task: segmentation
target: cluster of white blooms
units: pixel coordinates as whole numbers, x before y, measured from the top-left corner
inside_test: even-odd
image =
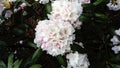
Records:
[[[82,12],[82,6],[81,6],[81,3],[78,2],[73,2],[73,1],[66,1],[66,0],[65,1],[61,1],[61,0],[60,1],[55,1],[52,3],[52,11],[50,15],[48,15],[48,17],[49,19],[60,19],[64,21],[67,21],[70,22],[73,25],[77,26],[77,25],[80,26],[81,22],[77,22],[78,19]],[[78,24],[76,25],[76,24]]]
[[[50,0],[51,1],[52,9],[51,13],[49,14],[48,15],[49,20],[47,20],[39,21],[38,24],[35,29],[36,33],[35,32],[35,37],[34,41],[37,45],[37,47],[40,47],[49,54],[53,56],[61,55],[66,55],[67,63],[68,61],[68,65],[67,68],[88,68],[89,64],[90,65],[88,61],[87,56],[86,54],[79,54],[78,52],[72,53],[71,53],[72,51],[70,47],[70,44],[73,44],[73,40],[75,40],[75,34],[74,36],[75,28],[81,28],[79,27],[82,23],[79,21],[79,17],[82,13],[83,9],[81,5],[83,4],[81,3],[89,3],[90,0],[57,0],[53,1],[55,0]],[[49,2],[49,0],[43,0],[38,1],[43,4],[45,4]],[[80,45],[84,48],[82,45],[82,43],[75,43]],[[67,55],[64,53],[70,53],[68,54]]]
[[[34,42],[36,43],[38,47],[40,46],[43,50],[47,51],[47,53],[53,56],[60,55],[60,54],[62,55],[66,52],[70,51],[71,50],[70,48],[70,44],[74,43],[72,41],[75,39],[73,34],[75,31],[73,27],[69,22],[65,22],[60,20],[42,20],[44,21],[39,21],[37,26],[35,30],[36,30],[35,38]]]
[[[66,57],[68,61],[66,62],[68,62],[67,67],[68,68],[88,68],[89,64],[90,66],[88,59],[87,60],[87,55],[85,54],[81,54],[77,52],[73,53],[66,54],[68,55]]]
[[[120,0],[110,0],[110,1],[107,5],[109,9],[110,10],[114,10],[115,11],[120,10]]]
[[[112,47],[112,50],[116,53],[114,54],[118,54],[120,50],[120,39],[119,41],[120,33],[120,29],[116,30],[115,31],[116,36],[115,34],[111,40],[112,44],[113,42],[114,47]]]
[[[62,0],[58,0],[56,1],[52,1],[52,10],[50,14],[48,16],[49,20],[47,20],[39,21],[37,26],[35,30],[36,31],[35,38],[34,42],[36,43],[39,48],[40,46],[43,50],[47,51],[47,53],[53,56],[62,55],[67,52],[71,50],[70,48],[70,44],[72,44],[74,39],[75,39],[74,36],[75,29],[73,28],[79,28],[78,26],[82,25],[81,24],[81,23],[78,19],[82,12],[82,9],[81,2],[69,0],[60,1]]]

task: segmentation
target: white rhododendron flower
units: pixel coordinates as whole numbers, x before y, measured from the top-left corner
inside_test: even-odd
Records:
[[[71,50],[70,48],[70,44],[72,44],[74,39],[75,39],[73,34],[75,31],[73,27],[70,23],[58,20],[42,20],[44,21],[39,21],[37,26],[35,30],[36,31],[35,35],[35,39],[34,41],[37,45],[37,47],[41,47],[43,50],[47,51],[47,53],[53,56],[60,55],[60,54],[62,55],[66,52]]]
[[[115,0],[117,1],[113,0],[114,1],[111,0],[110,1],[107,5],[109,9],[110,10],[114,10],[115,11],[120,10],[120,0]]]
[[[64,0],[61,0],[57,1],[53,1],[52,4],[52,11],[50,15],[48,15],[48,18],[51,19],[61,19],[61,20],[70,22],[72,25],[75,21],[76,23],[76,21],[79,17],[81,14],[83,10],[81,4],[82,3],[68,1]]]
[[[88,68],[90,64],[89,63],[88,58],[87,60],[87,55],[85,54],[80,54],[77,52],[73,53],[67,54],[66,58],[68,59],[68,64],[67,68]]]
[[[116,46],[112,47],[112,49],[116,55],[117,54],[118,54],[120,50],[120,46]]]
[[[120,27],[117,31],[116,29],[115,32],[116,36],[115,34],[111,40],[109,40],[113,43],[114,47],[113,45],[112,49],[116,55],[117,54],[118,54],[120,50],[120,42],[119,38],[120,34]],[[118,35],[118,36],[117,37],[117,35]],[[117,45],[117,46],[116,47],[116,45]]]
[[[115,30],[115,33],[120,36],[120,28],[117,30]]]
[[[111,41],[113,44],[114,45],[119,44],[120,42],[117,36],[113,36],[113,39],[112,37]]]

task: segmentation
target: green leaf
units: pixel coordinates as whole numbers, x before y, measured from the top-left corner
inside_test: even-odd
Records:
[[[14,63],[14,68],[19,68],[19,67],[22,62],[22,60],[16,60]]]
[[[14,55],[12,54],[10,54],[8,58],[8,67],[6,68],[13,68],[13,61]]]
[[[45,7],[46,12],[49,13],[52,11],[51,3],[47,3]]]
[[[80,17],[80,21],[87,22],[88,22],[92,19],[90,18],[94,15],[91,13],[84,13],[86,14],[82,14]]]
[[[108,17],[105,15],[101,13],[95,13],[95,16],[100,19],[104,20],[108,20]]]
[[[60,64],[66,67],[67,64],[66,63],[63,57],[59,55],[59,56],[56,57],[59,63]]]
[[[34,43],[30,42],[27,43],[27,44],[32,47],[36,49],[37,47]]]
[[[24,31],[18,28],[16,28],[13,30],[16,35],[20,35],[24,33]]]
[[[37,60],[40,56],[42,53],[42,52],[41,48],[38,48],[34,53],[32,57],[32,62],[38,61]]]
[[[96,6],[102,3],[104,0],[97,0],[92,4]]]
[[[91,4],[87,4],[83,5],[84,12],[85,11],[86,11],[90,9],[90,10],[94,8],[95,6],[94,5],[90,3]]]
[[[105,66],[108,68],[110,68],[110,66],[108,65]]]
[[[120,64],[120,54],[119,54],[115,56],[112,57],[114,58],[109,59],[110,62],[116,64]]]
[[[112,68],[120,68],[120,65],[115,64],[111,64]]]
[[[2,61],[0,61],[0,68],[6,68],[6,66],[4,62]]]
[[[25,10],[23,13],[23,16],[26,16],[27,14],[27,12]]]
[[[38,64],[33,64],[35,65],[30,66],[30,68],[42,68],[42,65]]]

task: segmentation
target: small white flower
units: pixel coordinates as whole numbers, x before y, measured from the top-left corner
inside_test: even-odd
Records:
[[[15,49],[14,54],[17,54],[17,50],[16,51]]]
[[[110,40],[113,44],[114,45],[119,44],[120,42],[117,36],[112,36],[114,37]]]
[[[23,44],[23,40],[20,40],[19,43],[22,44]]]
[[[87,60],[87,55],[85,54],[80,54],[77,52],[73,53],[71,53],[67,54],[66,58],[68,59],[68,64],[67,68],[88,68],[90,64],[89,63],[88,58]]]
[[[114,10],[115,11],[120,10],[120,0],[117,0],[115,4],[112,3],[112,0],[110,0],[110,1],[107,5],[109,9],[110,10]]]
[[[120,46],[116,46],[112,47],[112,49],[116,55],[117,54],[118,54],[120,50]]]
[[[120,28],[117,30],[115,30],[115,33],[120,36]]]

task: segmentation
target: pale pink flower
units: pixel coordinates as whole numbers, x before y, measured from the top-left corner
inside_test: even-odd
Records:
[[[41,47],[43,50],[47,51],[47,53],[53,56],[56,56],[61,54],[62,55],[67,52],[70,51],[70,44],[72,44],[74,39],[75,39],[73,34],[75,30],[74,29],[70,23],[58,20],[42,20],[44,21],[39,21],[37,27],[35,28],[36,34],[35,32],[35,37],[34,41],[37,45],[37,47]]]
[[[22,10],[23,9],[26,7],[26,3],[22,3],[20,6]]]

